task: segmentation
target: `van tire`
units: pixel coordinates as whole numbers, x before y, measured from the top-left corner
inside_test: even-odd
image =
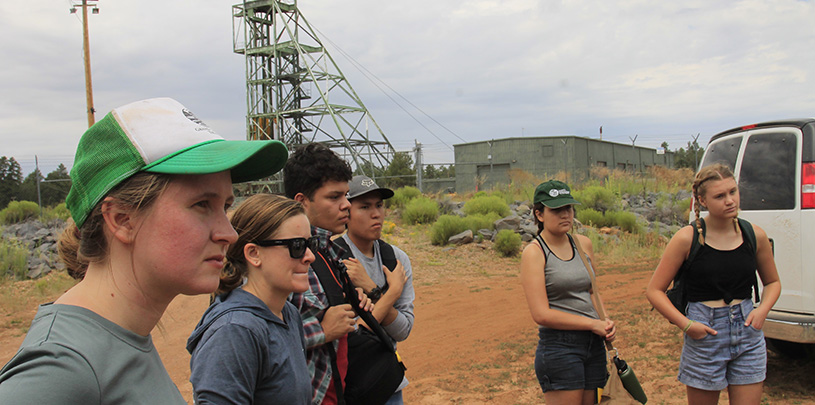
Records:
[[[815,344],[811,344],[792,342],[769,338],[767,338],[768,348],[773,351],[793,359],[798,359],[815,360]]]

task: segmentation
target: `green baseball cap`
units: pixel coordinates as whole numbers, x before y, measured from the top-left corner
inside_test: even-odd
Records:
[[[565,183],[555,180],[550,180],[537,186],[534,194],[533,203],[541,203],[545,206],[551,208],[559,208],[567,205],[582,204],[572,197],[570,189]]]
[[[70,175],[73,184],[66,199],[66,204],[77,226],[81,227],[94,206],[112,189],[134,174],[141,171],[166,174],[207,174],[230,170],[233,184],[270,176],[283,168],[289,154],[284,144],[277,140],[255,141],[228,141],[214,132],[180,103],[170,98],[155,98],[135,102],[115,109],[88,129],[80,139]]]

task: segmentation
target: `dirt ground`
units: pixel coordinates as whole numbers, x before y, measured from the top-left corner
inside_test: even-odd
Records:
[[[392,236],[391,241],[408,252],[412,260],[416,293],[415,326],[408,340],[399,344],[399,351],[408,369],[406,374],[411,384],[404,390],[405,402],[413,404],[531,404],[544,402],[532,365],[537,340],[536,327],[530,317],[519,281],[519,258],[498,258],[487,243],[445,248],[432,246],[427,241],[425,228],[408,234]],[[619,325],[616,346],[638,375],[651,404],[686,404],[684,388],[675,378],[681,347],[681,332],[651,309],[644,296],[645,288],[657,259],[613,265],[604,265],[599,257],[599,286],[609,314]],[[208,303],[207,296],[189,297],[183,296],[173,302],[153,335],[155,343],[170,374],[184,396],[191,402],[191,385],[189,381],[189,356],[184,347],[187,338]],[[815,361],[789,360],[771,353],[763,403],[782,404],[815,404]],[[33,305],[14,314],[0,308],[0,365],[11,358],[22,340],[35,310]],[[720,402],[727,403],[725,391]],[[23,323],[10,319],[27,319]]]

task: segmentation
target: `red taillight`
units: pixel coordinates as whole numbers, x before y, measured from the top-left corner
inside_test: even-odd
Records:
[[[810,209],[815,208],[815,162],[811,162],[809,163],[803,163],[802,167],[801,184],[801,207],[804,209]]]
[[[754,124],[752,125],[743,126],[741,129],[743,130],[747,130],[755,128],[757,126]]]

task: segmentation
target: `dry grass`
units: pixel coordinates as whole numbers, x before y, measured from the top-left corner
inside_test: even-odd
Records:
[[[38,305],[43,303],[52,301],[77,282],[71,278],[64,272],[52,272],[44,277],[37,280],[13,281],[6,279],[0,279],[0,330],[15,335],[25,334],[32,319]]]

